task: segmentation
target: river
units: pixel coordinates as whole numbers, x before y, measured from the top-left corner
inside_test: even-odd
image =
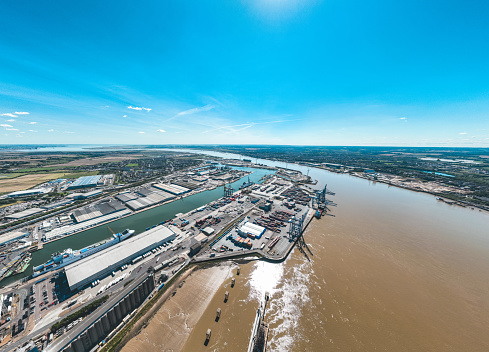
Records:
[[[489,323],[489,214],[475,210],[448,205],[438,201],[432,195],[414,192],[341,174],[336,174],[312,168],[308,174],[319,181],[317,188],[327,183],[337,196],[328,196],[338,205],[331,208],[331,214],[318,221],[314,220],[306,231],[305,239],[313,253],[309,261],[297,250],[282,264],[259,262],[245,265],[231,294],[238,296],[238,303],[232,307],[222,305],[222,296],[216,296],[190,336],[183,351],[203,351],[203,337],[207,328],[221,324],[220,328],[213,329],[212,341],[207,350],[233,352],[246,351],[255,309],[267,290],[273,295],[266,319],[270,324],[268,352],[295,351],[489,351],[488,327]],[[217,305],[223,308],[221,322],[205,321],[205,317],[211,316]],[[291,164],[287,166],[307,172],[307,168]],[[276,162],[268,164],[286,166]]]

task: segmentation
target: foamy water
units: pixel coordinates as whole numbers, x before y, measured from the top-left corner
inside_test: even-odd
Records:
[[[273,352],[279,352],[291,350],[293,345],[296,340],[301,338],[301,332],[299,328],[299,322],[303,314],[303,307],[310,301],[308,283],[313,272],[311,264],[303,257],[304,261],[298,263],[293,266],[287,265],[287,261],[280,264],[261,262],[256,263],[248,284],[250,287],[250,299],[255,300],[262,300],[266,292],[269,292],[271,297],[265,319],[270,324],[270,332],[267,350]],[[285,273],[286,268],[291,271]]]

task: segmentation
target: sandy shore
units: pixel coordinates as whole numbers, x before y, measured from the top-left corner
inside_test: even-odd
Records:
[[[217,291],[224,281],[232,275],[233,264],[228,263],[217,266],[195,271],[185,279],[183,286],[177,289],[175,295],[167,299],[149,321],[144,328],[123,347],[122,351],[128,352],[157,350],[160,351],[180,351],[187,340],[192,330],[199,320]]]

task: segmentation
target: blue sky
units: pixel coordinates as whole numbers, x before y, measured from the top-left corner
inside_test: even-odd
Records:
[[[0,144],[49,143],[165,144],[172,143],[443,146],[489,146],[489,1],[422,1],[282,0],[190,1],[180,0],[150,1],[4,1],[0,4]]]

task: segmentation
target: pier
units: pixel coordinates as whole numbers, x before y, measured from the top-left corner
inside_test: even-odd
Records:
[[[257,311],[248,348],[248,352],[265,352],[267,343],[269,326],[264,321],[266,310],[267,305],[270,298],[268,293],[266,293],[263,301]]]

